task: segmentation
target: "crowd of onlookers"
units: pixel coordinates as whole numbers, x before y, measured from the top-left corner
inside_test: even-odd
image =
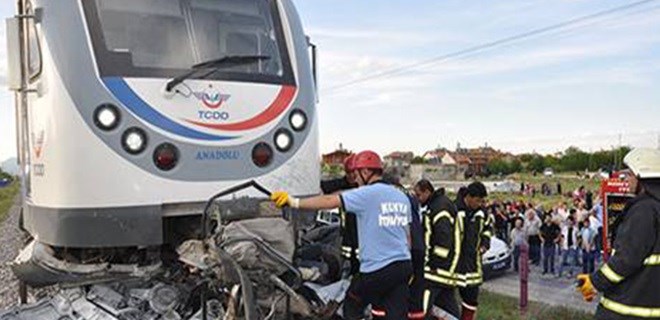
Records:
[[[592,273],[600,257],[602,246],[602,236],[603,210],[601,200],[584,187],[580,187],[569,195],[565,199],[551,208],[544,208],[540,205],[521,201],[493,201],[488,204],[487,209],[494,219],[494,228],[499,239],[508,240],[513,251],[513,269],[518,272],[520,252],[523,246],[527,245],[529,249],[529,258],[532,264],[539,266],[543,262],[543,274],[556,275],[560,277],[566,273],[570,277],[577,268],[583,273]],[[522,183],[521,192],[529,192],[530,188]],[[547,194],[549,186],[541,186],[542,194]],[[559,191],[561,195],[561,186],[558,186]]]

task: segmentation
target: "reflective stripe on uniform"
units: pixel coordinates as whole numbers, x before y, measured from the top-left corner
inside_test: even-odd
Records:
[[[490,238],[492,238],[493,235],[491,231],[489,230],[485,231],[482,234],[487,237]]]
[[[454,278],[455,276],[456,275],[445,270],[439,269],[432,269],[428,267],[425,267],[425,272],[428,273],[435,275],[438,275],[450,278]]]
[[[454,241],[455,251],[453,260],[449,272],[454,273],[458,265],[460,254],[461,256],[461,248],[463,228],[463,219],[465,215],[465,211],[462,211],[457,213],[458,222],[455,226],[454,235]]]
[[[454,223],[454,219],[453,218],[448,211],[444,211],[440,212],[433,217],[433,222],[431,222],[435,225],[439,219],[443,218],[447,218],[452,224]]]
[[[458,275],[459,278],[464,279],[471,279],[478,278],[482,277],[482,274],[478,272],[474,272],[472,273],[462,274]]]
[[[475,306],[470,305],[464,302],[462,302],[462,307],[463,307],[472,311],[477,311],[477,307]]]
[[[660,308],[651,308],[625,305],[608,299],[603,297],[600,302],[603,307],[614,312],[623,315],[625,315],[646,318],[656,318],[660,317]]]
[[[483,280],[481,279],[459,279],[455,281],[455,283],[456,285],[462,287],[478,285],[483,283]]]
[[[645,259],[644,262],[645,265],[660,266],[660,254],[654,254]]]
[[[429,302],[431,294],[430,290],[426,289],[424,292],[423,297],[423,308],[425,312],[429,310]]]
[[[618,283],[625,279],[624,278],[624,277],[618,274],[611,269],[608,264],[604,264],[601,268],[600,271],[610,282],[614,283]]]
[[[437,256],[443,258],[447,258],[449,254],[449,249],[443,247],[437,246],[436,245],[433,249],[433,253]]]
[[[447,285],[450,286],[455,286],[456,284],[456,280],[451,278],[448,278],[430,273],[424,273],[424,278],[429,281]]]
[[[371,309],[373,310],[371,312],[373,316],[380,317],[385,317],[386,315],[386,311],[384,310]]]

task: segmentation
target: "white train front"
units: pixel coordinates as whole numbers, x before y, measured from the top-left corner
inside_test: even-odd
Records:
[[[268,188],[285,188],[298,195],[317,194],[320,179],[315,84],[308,42],[291,0],[21,0],[25,24],[18,24],[24,40],[24,88],[16,94],[27,97],[22,104],[19,98],[19,156],[24,175],[24,226],[37,241],[58,248],[144,247],[162,245],[165,237],[164,220],[199,214],[204,201],[218,190],[253,179]],[[245,191],[238,196],[258,196],[254,191]]]

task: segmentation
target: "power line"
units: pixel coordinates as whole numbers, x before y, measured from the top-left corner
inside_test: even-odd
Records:
[[[522,33],[497,40],[474,46],[447,54],[442,55],[425,60],[393,68],[392,69],[376,73],[352,80],[346,82],[329,88],[327,93],[330,93],[357,84],[380,78],[392,76],[408,70],[427,65],[439,64],[447,61],[451,59],[482,51],[505,44],[528,38],[560,29],[562,29],[619,12],[624,11],[653,2],[658,0],[642,0],[591,14],[575,18],[562,22]]]

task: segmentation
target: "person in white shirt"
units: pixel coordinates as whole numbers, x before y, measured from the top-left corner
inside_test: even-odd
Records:
[[[525,212],[526,218],[524,224],[525,231],[527,235],[528,239],[529,249],[529,254],[533,264],[538,266],[540,264],[541,254],[541,246],[540,229],[542,225],[542,221],[538,216],[535,209],[529,205],[529,209]]]
[[[561,277],[566,266],[569,266],[568,272],[571,277],[573,273],[573,267],[578,266],[578,234],[579,232],[575,222],[574,218],[569,216],[566,221],[566,224],[562,226],[561,235],[561,240],[560,245],[561,249],[562,259],[557,276]],[[571,261],[569,265],[569,257]]]
[[[521,248],[525,245],[527,245],[527,236],[526,232],[523,228],[523,219],[518,217],[515,221],[515,228],[512,229],[510,236],[510,244],[513,249],[513,267],[515,272],[518,272],[519,268],[519,260]]]
[[[583,273],[589,274],[593,273],[595,269],[594,260],[595,241],[597,233],[593,228],[591,228],[589,219],[585,219],[583,222],[583,227],[580,232],[583,264]]]

